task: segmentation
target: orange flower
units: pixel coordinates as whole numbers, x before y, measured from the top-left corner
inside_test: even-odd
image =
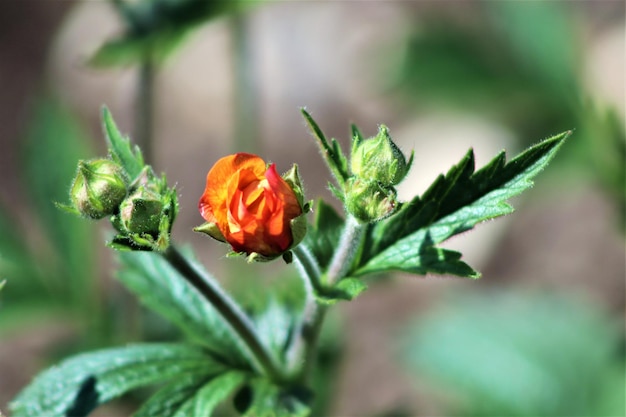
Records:
[[[258,156],[245,153],[238,153],[219,159],[208,173],[205,190],[199,201],[199,209],[202,216],[210,226],[217,226],[218,232],[208,233],[213,237],[229,243],[235,252],[243,252],[249,255],[255,253],[266,258],[276,257],[298,243],[301,237],[295,242],[292,228],[294,220],[303,214],[301,199],[296,193],[294,185],[279,176],[273,163],[267,169],[265,162]]]

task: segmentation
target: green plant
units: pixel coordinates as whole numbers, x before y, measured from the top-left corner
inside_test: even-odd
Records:
[[[335,139],[328,140],[308,112],[302,111],[333,177],[332,191],[346,209],[343,217],[322,200],[315,202],[314,216],[303,239],[284,231],[294,227],[292,216],[282,215],[292,209],[295,216],[305,215],[309,208],[292,173],[278,180],[274,166],[258,169],[247,154],[235,154],[231,161],[240,161],[219,169],[222,183],[209,179],[205,193],[215,193],[203,215],[212,228],[210,235],[230,244],[234,252],[247,255],[249,261],[268,260],[253,254],[265,249],[258,237],[278,240],[283,260],[295,263],[304,287],[305,301],[300,307],[270,295],[262,310],[251,317],[187,251],[180,250],[169,235],[178,210],[176,189],[169,187],[165,176],[157,177],[142,158],[141,151],[120,134],[108,110],[103,110],[103,124],[109,145],[109,161],[120,168],[128,180],[125,198],[108,216],[116,232],[109,245],[120,250],[118,279],[146,306],[173,323],[185,336],[185,341],[177,343],[145,343],[81,354],[66,360],[38,376],[10,405],[14,416],[82,416],[106,402],[140,386],[161,386],[136,412],[137,416],[210,415],[218,404],[232,396],[235,409],[244,416],[308,415],[315,401],[311,378],[317,362],[319,337],[327,311],[340,300],[351,300],[367,288],[365,277],[374,280],[386,272],[398,270],[421,275],[431,272],[475,279],[481,275],[460,259],[462,254],[438,246],[447,239],[473,228],[477,223],[513,212],[506,200],[532,186],[532,178],[547,165],[570,133],[566,132],[544,140],[507,162],[503,151],[479,171],[475,169],[472,150],[463,159],[435,181],[425,193],[407,202],[387,199],[410,165],[400,152],[380,153],[379,169],[369,172],[350,162],[364,158],[359,146],[369,141],[352,125],[353,150],[348,158]],[[140,200],[146,209],[129,211],[136,221],[124,221],[130,198],[136,207],[139,190],[149,190],[151,198]],[[377,185],[354,193],[355,180]],[[247,230],[251,218],[257,222],[253,230]],[[386,140],[392,141],[385,129]]]

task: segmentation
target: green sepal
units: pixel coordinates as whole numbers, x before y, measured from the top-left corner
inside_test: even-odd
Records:
[[[303,212],[306,213],[305,209],[305,205],[303,188],[298,166],[297,164],[293,164],[292,168],[283,174],[282,177],[287,183],[293,191]]]
[[[2,291],[2,290],[6,284],[7,281],[6,280],[2,280],[1,282],[0,280],[0,291]]]
[[[201,225],[193,228],[193,231],[207,235],[212,238],[218,241],[223,243],[227,243],[226,239],[215,222],[206,222]]]
[[[292,243],[288,249],[290,249],[296,246],[303,240],[306,235],[307,231],[307,223],[306,214],[303,214],[295,218],[290,221],[290,227],[292,235]]]

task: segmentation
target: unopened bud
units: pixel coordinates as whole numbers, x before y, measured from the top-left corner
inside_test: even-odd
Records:
[[[378,221],[393,214],[398,204],[396,196],[396,190],[392,187],[386,187],[375,181],[368,181],[356,178],[351,178],[346,185],[346,210],[361,223],[370,223]]]
[[[378,134],[374,137],[363,141],[359,141],[354,144],[351,155],[351,168],[352,172],[355,176],[368,181],[376,181],[380,183],[384,186],[392,186],[396,185],[403,180],[409,169],[413,159],[412,153],[408,164],[402,152],[392,140],[387,127],[384,125],[380,125]]]
[[[120,218],[123,226],[128,233],[149,234],[155,236],[159,235],[159,228],[164,205],[161,195],[143,186],[138,186],[140,187],[136,190],[123,201],[120,207]]]
[[[89,161],[80,161],[78,165],[78,170],[75,178],[70,190],[70,197],[73,207],[82,215],[94,219],[100,219],[117,213],[120,204],[127,194],[127,183],[123,169],[116,163],[108,159],[100,159]]]

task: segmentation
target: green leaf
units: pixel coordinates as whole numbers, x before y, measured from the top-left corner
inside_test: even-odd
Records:
[[[235,398],[235,407],[246,417],[304,417],[309,415],[310,411],[308,404],[311,399],[311,394],[308,390],[298,387],[280,387],[265,379],[254,379],[245,387],[241,389]]]
[[[451,168],[445,176],[440,176],[423,195],[403,205],[397,214],[369,228],[363,252],[353,276],[386,271],[393,269],[421,274],[429,272],[446,273],[467,277],[476,278],[480,275],[461,261],[458,253],[433,247],[454,235],[471,229],[480,222],[510,213],[514,209],[505,201],[532,186],[531,179],[545,167],[571,132],[566,132],[545,140],[530,148],[506,164],[504,151],[479,171],[474,172],[474,157],[471,149],[458,165]]]
[[[263,342],[281,361],[284,364],[286,360],[285,355],[288,346],[293,333],[297,316],[295,312],[279,302],[274,298],[270,298],[264,311],[254,319],[258,333]]]
[[[223,371],[224,367],[201,349],[184,344],[142,344],[93,352],[79,355],[64,361],[39,375],[29,386],[22,391],[10,406],[14,417],[69,416],[85,416],[98,406],[133,389],[167,380],[173,377],[191,372],[210,374]]]
[[[149,399],[133,416],[138,417],[159,417],[163,416],[178,417],[207,417],[211,415],[215,407],[230,395],[246,378],[246,374],[236,371],[230,371],[225,373],[211,376],[201,372],[194,372],[182,376],[161,389]]]
[[[108,108],[105,105],[102,110],[103,127],[109,147],[109,151],[113,160],[121,165],[127,172],[131,180],[137,177],[141,172],[144,167],[144,163],[141,151],[138,146],[131,146],[130,140],[126,137],[122,136]]]
[[[334,138],[329,142],[317,124],[306,110],[302,107],[301,112],[318,143],[322,154],[332,174],[341,188],[343,188],[345,181],[349,178],[348,163],[346,158],[338,142]]]
[[[118,256],[121,262],[121,267],[117,275],[118,279],[130,290],[137,295],[142,303],[177,326],[193,341],[207,347],[224,361],[232,365],[245,368],[250,366],[244,350],[231,328],[217,311],[160,255],[150,252],[118,252]],[[197,269],[202,270],[200,264],[194,263]],[[206,272],[207,277],[211,276]]]
[[[320,267],[324,270],[328,267],[334,254],[335,248],[340,238],[344,225],[344,221],[334,209],[334,208],[319,198],[313,209],[314,217],[312,224],[308,228],[306,236],[300,245],[306,246],[313,255]]]

